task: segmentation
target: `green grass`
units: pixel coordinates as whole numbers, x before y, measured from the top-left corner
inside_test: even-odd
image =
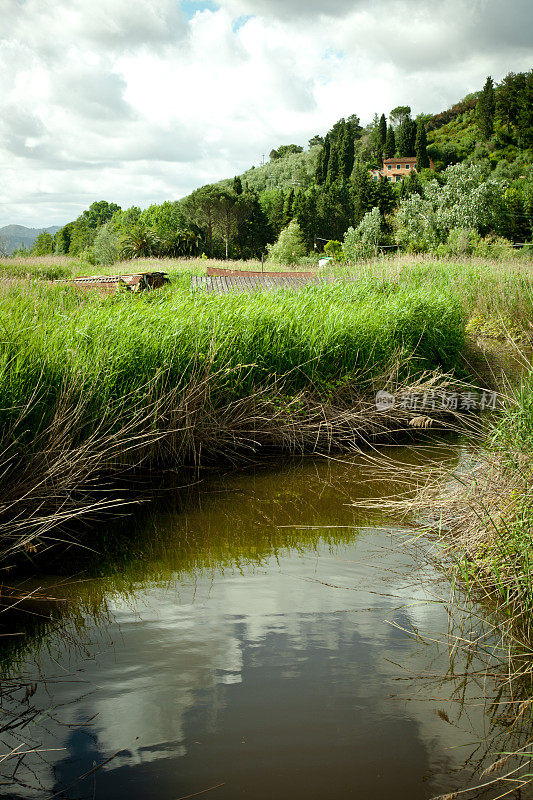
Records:
[[[161,291],[136,295],[126,292],[104,297],[95,292],[79,292],[67,284],[38,280],[0,282],[0,560],[22,550],[32,553],[37,538],[42,549],[51,546],[48,531],[67,521],[115,504],[118,496],[101,476],[123,475],[133,468],[180,468],[185,464],[255,453],[264,446],[287,452],[308,452],[340,446],[350,448],[365,435],[388,437],[387,421],[377,420],[374,399],[377,387],[406,385],[431,370],[452,371],[458,364],[465,340],[465,318],[458,298],[444,296],[429,286],[413,288],[375,277],[349,283],[310,286],[302,290],[222,295],[191,291],[186,272]]]
[[[87,404],[88,386],[92,386],[91,413],[121,398],[130,397],[163,372],[165,385],[177,386],[189,380],[192,370],[209,361],[212,371],[220,373],[211,395],[214,402],[224,402],[247,395],[278,376],[286,375],[286,387],[294,392],[311,387],[315,389],[350,374],[377,374],[400,348],[418,358],[405,366],[404,375],[432,368],[453,369],[464,342],[464,323],[458,303],[429,288],[408,289],[381,281],[369,280],[351,284],[307,288],[299,293],[279,292],[251,295],[193,293],[176,285],[157,294],[141,296],[127,294],[104,298],[77,294],[70,287],[20,284],[10,285],[0,295],[0,426],[5,427],[32,394],[38,390],[40,400],[33,405],[30,433],[46,418],[46,409],[53,407],[65,384],[79,386]]]

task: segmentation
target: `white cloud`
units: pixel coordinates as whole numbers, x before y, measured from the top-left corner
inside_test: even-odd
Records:
[[[16,222],[38,226],[66,222],[97,198],[138,206],[183,195],[196,186],[241,172],[278,144],[289,142],[305,143],[312,134],[325,131],[340,117],[356,112],[363,120],[406,102],[416,111],[438,111],[482,85],[488,73],[499,79],[508,71],[530,68],[532,49],[529,43],[531,12],[529,0],[515,0],[504,7],[495,0],[446,0],[438,6],[417,0],[311,0],[305,5],[293,0],[222,0],[211,10],[200,10],[186,21],[175,0],[0,0],[3,33],[0,40],[0,225]]]

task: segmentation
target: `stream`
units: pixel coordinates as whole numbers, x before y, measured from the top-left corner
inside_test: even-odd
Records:
[[[119,561],[108,554],[114,531],[101,534],[100,552],[83,575],[75,562],[38,584],[47,595],[10,623],[10,634],[26,626],[26,637],[4,637],[3,677],[25,683],[3,701],[2,711],[27,722],[1,734],[3,755],[18,747],[19,756],[0,761],[0,795],[14,800],[55,797],[83,800],[178,800],[189,797],[312,800],[331,798],[424,800],[491,780],[480,773],[510,746],[506,702],[486,673],[486,661],[453,646],[449,583],[428,558],[430,546],[416,537],[405,519],[366,508],[364,502],[390,495],[395,486],[371,479],[359,458],[338,459],[321,458],[229,474],[213,472],[155,512],[121,525],[122,555]],[[451,439],[426,448],[393,448],[393,456],[409,465],[423,465],[431,459],[455,468],[465,456],[464,445]],[[484,623],[477,608],[465,622],[475,630]],[[483,797],[498,797],[496,788]]]

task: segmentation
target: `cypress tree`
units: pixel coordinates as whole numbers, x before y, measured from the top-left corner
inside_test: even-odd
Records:
[[[486,81],[483,89],[477,103],[476,110],[477,123],[481,133],[486,140],[490,139],[494,130],[495,102],[493,79],[489,76]]]
[[[330,137],[328,133],[325,138],[323,147],[319,153],[317,161],[317,165],[315,174],[315,178],[317,185],[322,185],[326,182],[330,151]]]
[[[387,180],[384,176],[380,176],[379,182],[375,186],[375,198],[374,205],[379,207],[380,212],[384,217],[393,211],[397,204],[397,196],[392,183]]]
[[[341,241],[345,232],[351,224],[352,210],[352,204],[350,194],[346,186],[340,185],[337,183],[320,192],[317,198],[317,231],[318,235],[326,239],[335,239]]]
[[[385,146],[387,134],[387,127],[386,118],[384,114],[382,114],[379,123],[379,139],[383,149]]]
[[[416,127],[416,123],[413,122],[407,114],[402,120],[398,127],[397,138],[396,136],[397,149],[399,157],[406,157],[412,155],[415,147]]]
[[[519,146],[526,147],[533,145],[533,69],[526,74],[524,89],[520,94],[517,127]]]
[[[294,204],[295,194],[294,189],[291,189],[285,199],[283,210],[283,226],[285,227],[293,220],[294,216]]]
[[[430,165],[429,158],[427,154],[427,138],[425,124],[422,119],[417,123],[417,128],[415,144],[415,151],[417,158],[417,169],[420,170],[424,168],[428,168]]]
[[[400,199],[403,199],[413,194],[423,195],[423,190],[421,182],[416,172],[412,171],[405,179],[401,181],[399,192]]]
[[[236,195],[242,195],[243,191],[242,182],[240,177],[236,176],[233,180],[233,190]]]
[[[385,146],[385,158],[393,158],[396,152],[396,147],[395,134],[392,125],[389,125],[387,129],[386,139]]]
[[[266,244],[273,239],[273,234],[266,215],[260,204],[258,194],[253,190],[249,190],[248,193],[250,213],[249,214],[247,236],[247,243],[250,249],[251,255],[256,257],[265,251]]]
[[[326,183],[330,185],[335,182],[339,175],[339,155],[337,142],[331,142],[329,158],[328,162],[327,171]]]
[[[356,227],[362,219],[365,213],[372,210],[375,204],[375,194],[374,185],[367,167],[359,161],[355,169],[353,191],[353,210],[354,214],[353,221]]]
[[[301,229],[302,234],[309,250],[313,248],[317,225],[317,203],[316,190],[314,187],[306,192],[301,191],[296,195],[294,207],[295,217]]]
[[[344,125],[344,131],[340,145],[339,168],[339,175],[347,182],[350,178],[353,170],[355,157],[354,145],[354,141],[350,125]]]

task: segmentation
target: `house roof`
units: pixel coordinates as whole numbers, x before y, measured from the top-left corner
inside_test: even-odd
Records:
[[[414,161],[415,163],[417,159],[416,155],[406,157],[398,157],[383,159],[383,164],[387,164],[411,162]]]

